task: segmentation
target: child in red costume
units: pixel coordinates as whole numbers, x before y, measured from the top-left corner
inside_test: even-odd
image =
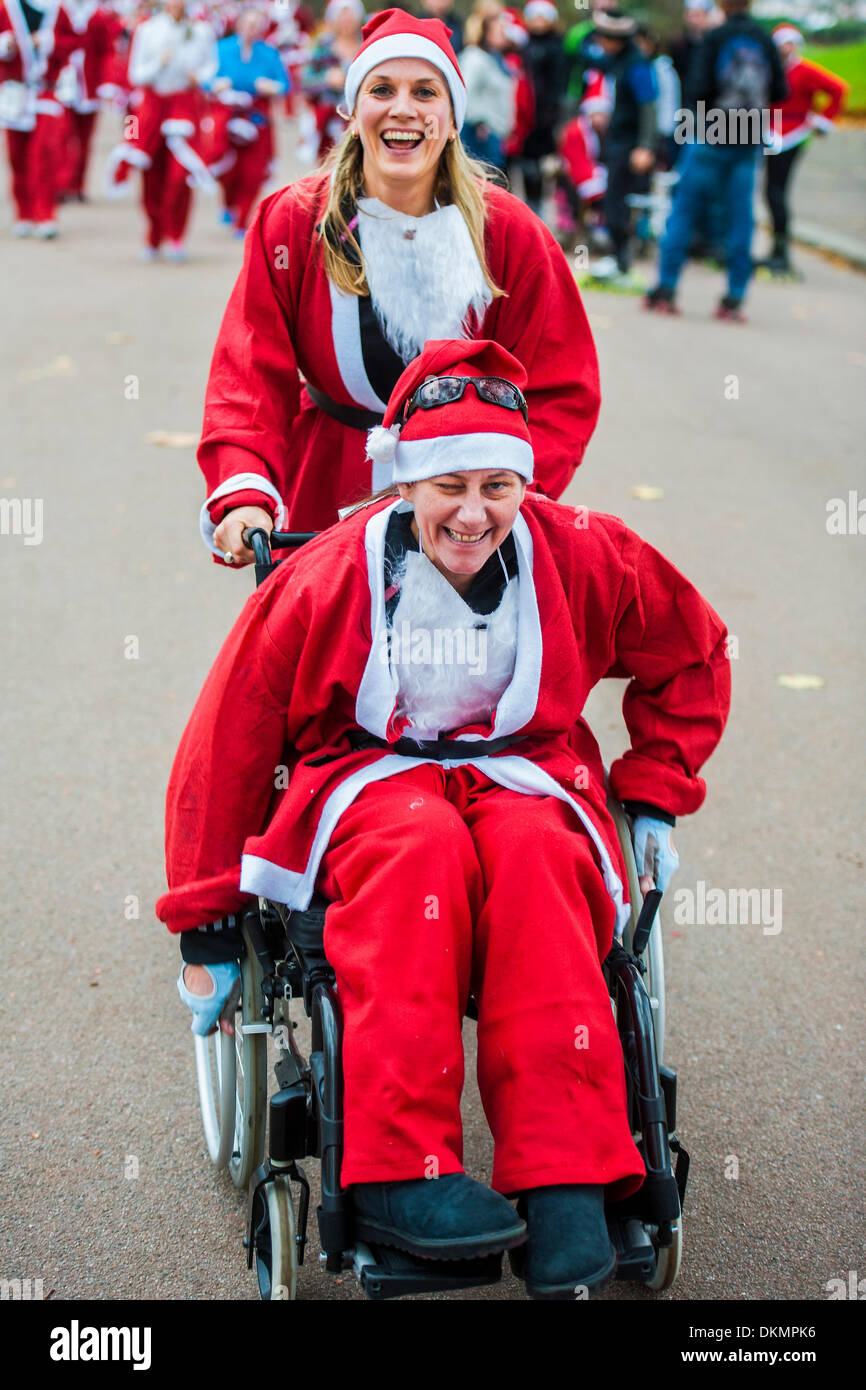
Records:
[[[369,455],[390,470],[401,496],[362,507],[292,557],[250,598],[210,673],[177,755],[168,792],[167,855],[169,889],[156,911],[185,946],[203,939],[195,928],[239,911],[257,894],[303,909],[316,888],[331,900],[323,935],[344,1016],[345,1140],[342,1183],[351,1186],[361,1231],[419,1254],[509,1247],[526,1237],[511,1208],[463,1174],[459,1102],[463,1076],[461,1022],[470,987],[478,1003],[478,1082],[496,1145],[492,1188],[520,1198],[529,1228],[528,1285],[541,1297],[609,1276],[613,1257],[604,1220],[604,1191],[623,1197],[639,1186],[645,1172],[628,1127],[620,1046],[600,965],[627,917],[625,875],[597,744],[581,716],[589,691],[604,676],[630,677],[623,706],[632,746],[610,769],[611,788],[651,830],[660,851],[659,887],[676,866],[669,825],[704,801],[700,767],[719,740],[727,715],[730,679],[723,624],[685,577],[615,518],[578,511],[525,492],[534,472],[520,363],[494,342],[431,342],[397,382],[382,427],[370,432]],[[185,953],[184,999],[216,1019],[223,997],[195,1001],[193,984],[211,994],[202,957]],[[274,769],[290,768],[287,790],[274,793]],[[444,1188],[422,1181],[432,1157]],[[589,1028],[589,1049],[574,1047],[579,1025]],[[435,652],[447,633],[451,658]],[[449,1195],[465,1196],[458,1218]]]

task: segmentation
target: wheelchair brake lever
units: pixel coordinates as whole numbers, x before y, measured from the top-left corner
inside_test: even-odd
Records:
[[[653,889],[645,895],[642,906],[635,929],[632,941],[632,953],[639,957],[644,954],[663,894],[659,889]]]

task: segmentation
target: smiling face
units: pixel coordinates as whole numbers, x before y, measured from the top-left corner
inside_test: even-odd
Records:
[[[511,469],[456,472],[411,484],[399,484],[400,495],[414,506],[413,531],[424,553],[458,591],[465,594],[474,577],[510,532],[526,490],[525,480]]]
[[[397,58],[377,65],[363,81],[357,99],[354,115],[364,154],[363,175],[367,194],[387,203],[389,190],[414,184],[429,192],[430,203],[440,157],[451,134],[456,132],[447,85],[444,76],[431,64],[421,59]]]

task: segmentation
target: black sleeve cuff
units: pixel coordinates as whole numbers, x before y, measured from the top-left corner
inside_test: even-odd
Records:
[[[632,801],[624,801],[622,805],[629,816],[635,818],[640,815],[651,817],[672,826],[676,826],[676,817],[671,813],[649,803]]]
[[[227,917],[216,923],[211,923],[197,929],[187,930],[180,934],[180,948],[184,963],[210,965],[239,960],[244,954],[243,939],[239,922],[235,917]]]

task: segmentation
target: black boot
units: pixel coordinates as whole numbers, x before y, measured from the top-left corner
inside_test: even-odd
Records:
[[[352,1187],[355,1212],[354,1230],[358,1238],[396,1247],[418,1256],[434,1259],[470,1259],[512,1248],[526,1242],[526,1224],[506,1198],[460,1172],[438,1178],[359,1184]]]
[[[526,1281],[527,1291],[533,1299],[574,1299],[582,1289],[589,1291],[602,1287],[615,1274],[617,1257],[609,1235],[605,1217],[603,1185],[558,1185],[528,1190],[518,1201],[518,1213],[526,1218],[529,1234],[527,1247],[510,1257],[513,1271]]]
[[[775,276],[784,277],[790,277],[795,274],[789,258],[789,245],[787,235],[774,234],[771,253],[766,259],[756,262],[756,266],[768,271]]]
[[[735,298],[729,295],[724,295],[713,314],[716,319],[725,320],[742,323],[747,322],[742,306],[742,299]]]
[[[646,294],[643,303],[647,310],[675,315],[680,312],[675,302],[675,290],[659,285]]]

